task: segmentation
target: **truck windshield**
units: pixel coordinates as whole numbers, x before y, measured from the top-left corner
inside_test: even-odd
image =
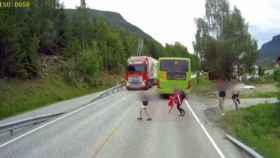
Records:
[[[185,60],[163,60],[161,61],[160,62],[160,69],[161,71],[172,72],[187,72],[188,70],[188,62]]]
[[[129,72],[145,72],[145,65],[128,65],[127,70]]]

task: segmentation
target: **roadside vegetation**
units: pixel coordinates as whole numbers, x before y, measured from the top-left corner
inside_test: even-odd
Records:
[[[245,93],[241,93],[241,97],[244,98],[277,98],[279,95],[278,89],[277,86],[278,86],[276,78],[277,78],[277,71],[275,71],[276,73],[272,75],[266,74],[265,75],[262,71],[264,70],[259,71],[259,78],[254,78],[244,82],[246,84],[255,86],[255,88],[254,90],[246,91]]]
[[[277,98],[279,94],[276,83],[275,84],[275,80],[274,83],[266,83],[250,84],[249,82],[249,85],[254,85],[255,87],[255,89],[251,90],[247,90],[243,92],[241,92],[240,97],[243,98]]]
[[[200,58],[201,71],[202,70],[208,73],[211,80],[229,80],[236,79],[240,76],[247,74],[253,75],[256,73],[255,66],[259,53],[257,42],[252,36],[249,31],[249,25],[244,18],[240,10],[236,7],[231,7],[227,0],[206,0],[205,11],[205,16],[202,18],[197,18],[196,21],[197,29],[195,37],[194,48],[195,52]],[[223,127],[231,134],[246,144],[252,147],[266,158],[278,158],[280,154],[280,104],[262,104],[251,107],[242,109],[236,112],[234,111],[227,112],[222,122]],[[241,97],[246,98],[280,97],[280,68],[274,72],[273,76],[267,76],[260,74],[261,78],[258,80],[245,82],[245,84],[255,85],[257,88],[249,93],[241,93]],[[203,92],[207,94],[213,83],[202,77],[200,84],[193,81],[193,91],[201,93]]]
[[[225,129],[231,134],[239,139],[244,143],[252,147],[258,152],[267,158],[278,158],[280,154],[280,103],[275,104],[262,104],[247,108],[241,109],[237,112],[233,111],[227,113],[224,118],[222,124]],[[263,97],[265,95],[270,96],[274,96],[280,98],[280,70],[279,68],[274,71],[272,78],[276,84],[277,88],[275,90],[272,94],[270,92],[256,93],[255,94]],[[264,87],[259,90],[266,91],[269,89]]]
[[[161,56],[177,56],[194,58],[191,60],[194,62],[198,60],[195,56],[189,53],[186,47],[179,43],[163,46],[149,36],[140,35],[128,29],[110,25],[102,16],[92,15],[96,13],[85,5],[74,10],[64,9],[62,4],[57,0],[50,0],[46,1],[34,0],[30,8],[19,9],[13,8],[2,10],[0,14],[1,23],[0,30],[0,78],[16,79],[35,79],[41,77],[41,71],[44,66],[42,62],[42,56],[57,56],[63,59],[65,63],[65,67],[74,72],[78,72],[83,77],[89,75],[93,80],[96,79],[100,72],[105,72],[119,74],[125,70],[127,58],[136,54],[139,39],[144,39],[143,55],[148,55],[157,58]]]
[[[271,84],[275,83],[275,80],[274,80],[272,75],[265,75],[259,74],[259,78],[257,79],[251,79],[247,81],[244,82],[247,84],[255,84],[253,85],[262,84]]]
[[[213,82],[209,80],[207,75],[204,75],[200,76],[197,80],[197,78],[192,80],[192,92],[196,94],[203,95],[208,95],[214,91],[215,90],[215,86],[214,82]]]
[[[272,91],[266,92],[261,92],[255,91],[253,92],[252,92],[244,94],[244,93],[239,96],[242,98],[277,98],[279,94],[279,92],[270,92]]]
[[[278,96],[278,92],[252,92],[254,93],[241,94],[241,96],[239,97],[244,98],[277,98]]]
[[[279,91],[278,96],[279,100],[280,98],[280,68],[278,68],[274,71],[273,78],[276,82],[277,85],[276,85],[278,88],[278,93]]]
[[[121,76],[109,75],[105,73],[101,74],[100,78],[96,84],[89,84],[88,82],[84,82],[69,80],[66,79],[64,72],[59,72],[59,68],[55,65],[52,69],[46,70],[42,77],[34,80],[21,80],[17,79],[9,80],[0,80],[0,87],[1,91],[0,100],[0,119],[1,119],[24,112],[36,109],[37,108],[48,105],[52,103],[91,93],[103,90],[116,84],[115,80],[120,80]]]
[[[196,21],[197,29],[195,37],[194,48],[195,52],[200,55],[199,56],[201,60],[201,66],[203,70],[212,74],[214,78],[226,79],[230,80],[230,79],[234,78],[234,72],[237,71],[237,74],[246,73],[252,73],[254,69],[253,68],[259,53],[257,42],[252,36],[249,31],[249,25],[246,21],[242,15],[241,11],[235,6],[232,8],[227,0],[206,0],[205,11],[205,16],[202,18],[197,18]]]
[[[228,112],[225,116],[223,123],[224,128],[231,134],[236,137],[244,143],[248,145],[267,158],[278,158],[280,154],[280,104],[261,104],[256,106],[244,109],[237,112],[231,111],[233,112]]]

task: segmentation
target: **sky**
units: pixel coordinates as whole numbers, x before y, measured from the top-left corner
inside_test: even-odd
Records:
[[[205,16],[205,0],[137,0],[139,1],[131,0],[86,0],[87,6],[94,9],[118,12],[129,22],[137,26],[150,35],[155,39],[164,45],[166,43],[172,44],[177,41],[183,44],[191,51],[193,50],[192,45],[195,36],[196,28],[194,19]],[[259,47],[264,43],[272,39],[272,36],[280,34],[280,0],[229,0],[231,7],[235,6],[241,10],[243,16],[249,24],[249,30],[253,36],[259,43]],[[65,8],[74,8],[80,4],[80,0],[59,0],[64,3]]]

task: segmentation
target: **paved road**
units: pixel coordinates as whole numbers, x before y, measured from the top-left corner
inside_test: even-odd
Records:
[[[167,114],[166,100],[160,99],[155,93],[151,100],[149,109],[154,121],[149,122],[147,121],[138,121],[135,119],[138,112],[139,103],[138,98],[138,92],[131,92],[123,91],[109,97],[102,99],[79,110],[51,122],[46,126],[34,131],[23,137],[0,148],[0,158],[7,158],[79,158],[139,158],[219,158],[218,153],[189,110],[184,118],[178,117],[175,108],[171,114]],[[234,155],[238,158],[240,155]],[[223,145],[217,144],[221,147]]]

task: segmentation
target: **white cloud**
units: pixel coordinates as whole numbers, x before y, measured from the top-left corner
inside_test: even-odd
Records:
[[[146,32],[162,43],[174,43],[175,41],[179,41],[188,47],[188,49],[192,50],[192,43],[196,29],[194,19],[195,18],[204,16],[204,10],[205,0],[195,0],[191,1],[183,0],[143,0],[139,1],[127,0],[86,0],[87,5],[91,8],[118,12],[122,14],[125,19],[139,27]],[[255,26],[263,32],[280,27],[280,0],[230,0],[231,5],[236,5],[241,11],[243,15],[250,24],[250,26]],[[80,0],[62,0],[67,8],[73,8],[79,5]]]
[[[243,1],[245,0],[231,0],[231,3],[239,8],[244,16],[251,26],[255,25],[263,31],[276,28],[279,28],[280,24],[280,11],[275,8],[280,8],[280,4],[279,1],[273,0],[258,0],[260,1],[249,0]]]

